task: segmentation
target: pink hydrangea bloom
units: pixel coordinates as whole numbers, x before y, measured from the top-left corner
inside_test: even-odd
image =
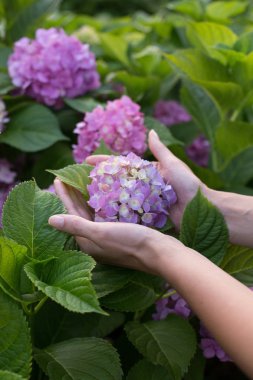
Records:
[[[191,116],[181,104],[176,101],[170,101],[160,100],[155,104],[154,111],[154,117],[158,120],[163,124],[169,127],[170,126],[177,124],[184,123],[191,121]]]
[[[152,316],[154,320],[162,320],[166,318],[169,314],[176,314],[186,319],[190,317],[191,313],[191,309],[187,303],[178,293],[175,293],[168,297],[169,298],[160,299],[156,302],[155,307],[156,305],[156,311]],[[171,290],[173,293],[173,289],[170,289],[167,291]]]
[[[9,120],[7,116],[7,113],[5,104],[0,98],[0,133],[2,133],[4,131],[5,125]]]
[[[232,361],[229,357],[220,346],[217,342],[210,334],[206,328],[201,323],[200,330],[200,337],[201,335],[200,347],[202,350],[204,357],[208,359],[216,357],[221,361],[223,362]]]
[[[5,159],[0,159],[0,228],[2,225],[2,211],[5,200],[6,201],[8,194],[15,184],[16,172],[12,171],[12,167],[10,163]]]
[[[146,142],[147,129],[144,125],[144,117],[140,110],[140,106],[134,102],[127,96],[122,96],[121,98],[113,101],[109,101],[104,109],[100,106],[96,107],[92,112],[86,114],[83,122],[77,124],[75,131],[78,135],[78,140],[73,152],[75,161],[81,163],[86,157],[94,152],[99,145],[101,140],[101,138],[112,151],[125,155],[131,152],[141,155],[144,153],[147,147]]]
[[[21,90],[21,92],[36,99],[38,101],[50,106],[54,106],[58,107],[62,105],[64,97],[73,98],[83,94],[90,90],[98,88],[100,84],[99,75],[96,69],[96,63],[94,54],[89,50],[89,45],[83,44],[75,37],[67,35],[62,29],[51,28],[47,30],[43,29],[37,30],[35,39],[22,38],[14,44],[14,52],[10,57],[8,63],[8,68],[13,84]]]
[[[210,144],[208,140],[203,136],[198,136],[186,149],[186,153],[189,158],[195,163],[200,166],[205,167],[209,166],[208,165],[210,150]]]
[[[88,188],[90,199],[88,203],[95,211],[95,221],[121,222],[136,223],[161,228],[165,225],[169,214],[169,209],[177,200],[176,195],[171,185],[165,183],[155,166],[151,163],[138,157],[133,152],[125,156],[110,156],[108,160],[100,163],[91,171],[90,176],[92,181]]]

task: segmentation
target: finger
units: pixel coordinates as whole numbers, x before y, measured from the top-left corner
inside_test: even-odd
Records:
[[[81,237],[86,238],[93,241],[99,231],[99,223],[95,223],[76,215],[69,215],[62,214],[56,215],[50,217],[48,223],[53,227],[61,231],[69,233],[69,234]]]
[[[110,156],[108,155],[96,155],[92,156],[88,156],[85,161],[89,164],[91,165],[95,165],[99,163],[107,160]]]
[[[151,151],[158,161],[163,165],[167,165],[171,161],[176,162],[174,161],[179,161],[177,157],[173,155],[173,153],[162,143],[157,134],[154,130],[151,130],[149,134],[149,147]]]

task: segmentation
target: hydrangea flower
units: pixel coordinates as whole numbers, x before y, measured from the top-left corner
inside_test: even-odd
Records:
[[[2,225],[1,221],[2,219],[2,209],[5,201],[6,201],[8,194],[15,184],[16,173],[12,170],[11,164],[5,159],[0,159],[0,228]]]
[[[6,109],[5,104],[0,98],[0,133],[2,133],[4,131],[5,125],[9,120],[7,116],[7,112]]]
[[[162,228],[166,223],[169,213],[170,207],[176,202],[177,198],[175,192],[170,184],[166,184],[156,168],[153,164],[137,156],[133,153],[130,153],[126,156],[110,156],[108,160],[100,163],[91,171],[90,176],[92,181],[88,188],[90,199],[88,203],[95,211],[95,221],[119,222],[136,223],[152,227]]]
[[[172,291],[174,289],[170,289],[172,293],[172,295],[167,298],[161,299],[158,300],[155,305],[156,307],[156,311],[152,316],[154,320],[162,320],[166,318],[169,314],[176,314],[186,319],[191,315],[191,310],[189,306],[185,300],[177,293]]]
[[[206,328],[201,323],[200,330],[200,337],[201,335],[200,347],[202,350],[204,357],[208,359],[216,357],[222,362],[232,361],[229,357],[220,346],[217,342],[210,334]]]
[[[99,75],[96,69],[96,63],[94,54],[89,50],[89,45],[83,44],[75,37],[67,35],[62,29],[51,28],[47,30],[42,29],[37,30],[35,39],[22,38],[14,44],[14,52],[10,57],[8,63],[8,69],[14,85],[22,90],[21,92],[36,99],[38,101],[50,106],[60,107],[63,103],[62,98],[66,97],[71,98],[81,95],[90,90],[98,88],[100,84]]]
[[[101,140],[101,138],[112,151],[125,155],[131,152],[141,155],[146,151],[146,138],[147,130],[144,124],[144,118],[143,113],[140,112],[140,106],[134,102],[127,96],[122,96],[121,98],[113,101],[109,101],[104,109],[100,106],[97,107],[91,112],[86,113],[83,122],[77,124],[75,131],[78,136],[77,145],[74,145],[74,151],[73,152],[75,161],[81,163],[86,157],[94,152],[99,145]]]
[[[186,110],[183,106],[176,101],[170,101],[160,100],[155,104],[154,111],[154,117],[162,123],[168,127],[176,124],[185,123],[191,121],[191,116]]]
[[[203,136],[202,135],[198,137],[186,148],[186,153],[189,158],[195,163],[200,166],[205,167],[209,166],[208,165],[210,150],[210,144],[208,140]]]

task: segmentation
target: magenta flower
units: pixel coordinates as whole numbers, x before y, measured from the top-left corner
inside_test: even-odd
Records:
[[[12,171],[12,167],[10,163],[5,159],[0,159],[0,228],[2,225],[1,221],[2,219],[2,211],[4,203],[6,200],[8,195],[11,190],[15,185],[16,172]]]
[[[177,293],[176,292],[167,298],[161,299],[160,299],[156,302],[155,307],[156,305],[156,311],[152,316],[154,320],[162,320],[166,318],[169,314],[176,314],[183,317],[183,318],[187,319],[189,318],[191,314],[191,310],[189,306],[185,300]],[[171,290],[172,293],[174,289],[170,289],[167,291]]]
[[[176,202],[177,198],[175,193],[171,185],[165,183],[155,166],[151,163],[138,157],[133,152],[125,156],[110,156],[108,160],[100,163],[91,171],[90,176],[92,181],[88,188],[90,199],[88,203],[95,211],[95,221],[119,222],[136,223],[152,227],[162,228],[165,224],[169,215],[169,209]]]
[[[206,328],[201,324],[200,329],[200,337],[201,335],[200,347],[202,350],[204,357],[208,359],[216,357],[221,361],[223,362],[232,361],[229,357],[219,345],[216,340],[212,337]]]
[[[63,103],[63,97],[73,98],[84,94],[88,91],[98,88],[100,84],[99,75],[96,69],[96,63],[94,54],[89,50],[89,45],[83,44],[76,38],[68,35],[61,29],[51,28],[47,30],[43,29],[38,29],[34,40],[23,38],[16,42],[14,46],[14,52],[10,57],[8,63],[8,68],[13,84],[21,90],[21,92],[36,99],[38,101],[50,106],[60,107]]]
[[[186,153],[189,158],[195,163],[200,166],[205,167],[209,166],[208,165],[210,150],[211,149],[209,141],[203,136],[198,136],[186,149]]]
[[[4,131],[5,127],[5,125],[9,120],[8,116],[7,118],[7,113],[5,104],[0,98],[0,134]]]
[[[158,120],[163,124],[169,127],[170,126],[177,124],[184,123],[191,121],[191,117],[184,107],[176,101],[170,101],[160,100],[155,104],[154,111],[154,117]]]
[[[104,109],[100,106],[96,107],[92,112],[86,114],[83,122],[77,124],[75,131],[78,136],[77,145],[74,145],[74,150],[73,152],[75,161],[81,163],[86,157],[94,152],[99,145],[101,140],[101,138],[112,151],[125,155],[131,152],[141,155],[146,151],[146,138],[147,130],[144,125],[144,117],[140,110],[140,106],[132,101],[128,96],[122,96],[121,98],[113,101],[109,101]]]

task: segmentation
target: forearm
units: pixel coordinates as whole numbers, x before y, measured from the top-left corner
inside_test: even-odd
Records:
[[[166,254],[165,248],[159,247],[159,252],[164,252],[157,261],[158,270],[161,276],[165,278],[179,293],[189,304],[194,312],[220,344],[228,355],[253,379],[253,321],[252,317],[253,313],[253,294],[249,289],[227,274],[200,254],[192,250],[185,247],[179,252],[175,252]]]
[[[221,211],[224,216],[229,229],[230,241],[235,244],[248,246],[249,247],[253,247],[253,226],[253,197],[247,196],[231,193],[216,191],[209,189],[205,191],[205,196]]]

